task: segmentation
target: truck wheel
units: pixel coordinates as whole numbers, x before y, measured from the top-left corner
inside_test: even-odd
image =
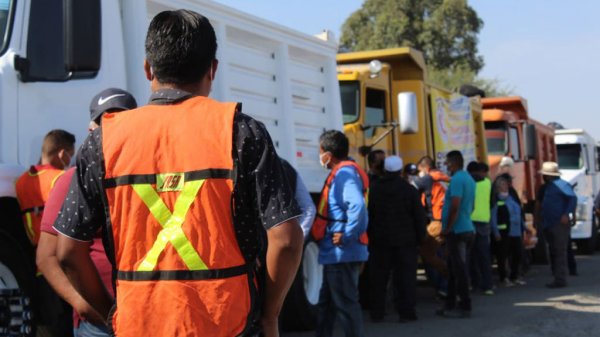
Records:
[[[317,308],[321,286],[323,281],[323,267],[318,262],[318,256],[319,250],[318,245],[314,242],[310,241],[305,245],[301,264],[293,284],[285,300],[281,315],[281,326],[284,331],[301,331],[314,330],[316,326]]]
[[[9,236],[0,234],[3,243],[0,246],[0,336],[30,337],[36,334],[36,328],[33,319],[33,311],[31,301],[34,283],[34,271],[28,268],[29,264],[24,258],[22,251],[16,243]]]

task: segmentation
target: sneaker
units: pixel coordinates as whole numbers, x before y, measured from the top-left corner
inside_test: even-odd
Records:
[[[558,283],[554,281],[555,282],[553,282],[546,284],[546,287],[552,289],[558,288],[562,288],[566,287],[566,284],[564,283]]]
[[[519,278],[520,279],[513,280],[513,282],[512,280],[513,284],[518,285],[525,285],[527,284],[525,280],[524,282],[524,280]]]
[[[507,279],[502,282],[502,284],[506,287],[510,287],[514,286],[514,283]]]
[[[487,289],[489,290],[485,290],[483,293],[484,295],[489,296],[493,296],[495,294],[493,290],[491,289]]]

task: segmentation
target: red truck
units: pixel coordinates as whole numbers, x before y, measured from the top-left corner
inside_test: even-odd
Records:
[[[513,97],[501,97],[485,98],[481,100],[483,107],[483,114],[491,178],[493,179],[498,175],[500,162],[504,156],[514,159],[514,166],[510,172],[513,177],[513,185],[520,197],[526,214],[527,226],[535,227],[533,215],[537,191],[543,182],[539,171],[544,161],[557,161],[557,150],[554,141],[554,129],[539,122],[529,117],[526,99],[518,96]],[[534,260],[544,263],[547,261],[543,242],[539,242],[534,253]],[[538,233],[538,239],[543,240],[541,233]]]

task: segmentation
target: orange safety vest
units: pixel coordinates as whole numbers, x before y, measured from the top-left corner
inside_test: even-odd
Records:
[[[33,166],[18,178],[15,185],[16,193],[23,217],[23,221],[27,235],[34,246],[37,246],[40,235],[40,226],[45,204],[51,191],[56,181],[65,171],[55,168],[50,165],[43,166]]]
[[[431,196],[430,205],[428,205],[426,192],[422,194],[422,203],[424,207],[431,207],[432,219],[436,221],[441,221],[443,208],[447,186],[443,183],[447,183],[451,180],[447,175],[442,172],[438,170],[431,170],[429,173],[432,178],[433,182],[431,190]]]
[[[232,156],[233,119],[236,108],[236,103],[221,103],[205,97],[193,97],[184,101],[169,105],[150,105],[123,113],[104,115],[102,123],[105,170],[104,187],[108,203],[116,272],[116,309],[112,318],[112,328],[118,337],[159,336],[238,336],[247,329],[256,304],[252,264],[246,263],[237,241],[232,216],[234,166]]]
[[[328,210],[329,206],[329,192],[334,179],[337,173],[341,168],[349,166],[353,167],[359,174],[362,180],[364,197],[366,202],[368,202],[369,181],[368,176],[360,166],[354,162],[348,160],[340,162],[335,168],[334,166],[327,178],[323,188],[318,206],[317,215],[311,229],[311,234],[314,240],[318,241],[322,240],[325,236],[328,223],[333,221],[346,222],[345,220],[330,219]],[[360,244],[368,244],[368,238],[366,230],[359,237]]]

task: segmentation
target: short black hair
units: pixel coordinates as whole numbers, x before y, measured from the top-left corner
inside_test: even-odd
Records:
[[[487,173],[485,174],[489,173],[489,165],[483,162],[480,162],[479,165],[480,166],[479,170],[482,172]]]
[[[435,163],[433,159],[429,156],[423,156],[417,163],[417,165],[426,165],[430,168],[434,168],[435,167]]]
[[[480,170],[480,165],[475,161],[471,161],[467,166],[467,170],[469,173],[473,173],[481,171]]]
[[[216,56],[217,44],[215,31],[207,18],[195,12],[188,10],[178,10],[174,11],[164,11],[156,15],[150,23],[145,43],[146,59],[151,67],[153,75],[161,83],[184,84],[197,83],[209,71]]]
[[[464,167],[464,160],[463,156],[461,152],[456,150],[455,150],[448,152],[446,156],[446,160],[455,164],[461,169]]]
[[[324,151],[331,152],[333,156],[337,159],[345,159],[348,157],[349,149],[349,142],[347,137],[341,132],[337,130],[328,130],[323,132],[319,138],[319,142],[320,146]]]
[[[385,155],[385,153],[384,151],[380,149],[375,149],[377,150],[372,150],[372,151],[368,153],[367,158],[369,167],[370,167],[375,164],[375,162],[377,155],[381,154]]]
[[[60,129],[54,129],[47,133],[44,138],[42,146],[42,154],[46,156],[53,156],[57,154],[62,150],[67,150],[74,149],[75,144],[76,140],[75,136],[67,131]]]

